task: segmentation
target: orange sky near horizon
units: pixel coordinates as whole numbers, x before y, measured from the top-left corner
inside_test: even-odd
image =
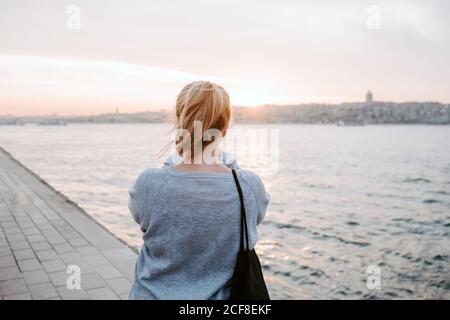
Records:
[[[0,115],[90,115],[113,112],[118,109],[122,112],[136,112],[172,107],[177,94],[186,83],[196,80],[210,80],[221,84],[229,91],[233,105],[255,106],[265,104],[332,103],[363,101],[366,90],[371,89],[379,101],[438,101],[450,104],[450,58],[450,3],[443,0],[421,1],[362,1],[350,0],[337,3],[332,1],[252,0],[244,2],[235,0],[211,2],[203,0],[145,1],[137,0],[125,6],[118,0],[74,1],[69,2],[53,0],[35,1],[17,0],[13,2],[0,1]],[[374,7],[378,17],[378,27],[372,28],[368,23],[372,21]]]

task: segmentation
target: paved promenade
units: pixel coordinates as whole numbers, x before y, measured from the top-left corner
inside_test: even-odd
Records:
[[[97,223],[82,210],[59,194],[22,166],[0,148],[0,299],[127,299],[136,258],[136,253]],[[67,283],[76,285],[76,272],[67,272],[69,266],[79,266],[81,289],[69,289]]]

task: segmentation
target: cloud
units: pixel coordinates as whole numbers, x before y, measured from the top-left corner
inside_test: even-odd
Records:
[[[221,83],[229,89],[235,104],[283,103],[308,102],[335,102],[339,100],[357,100],[369,88],[382,93],[386,100],[428,99],[450,101],[449,90],[442,82],[450,71],[450,36],[450,2],[442,0],[419,1],[385,0],[362,1],[352,0],[335,1],[291,0],[222,0],[218,1],[196,0],[151,1],[137,0],[125,4],[118,0],[98,1],[78,0],[81,11],[81,30],[73,32],[66,28],[67,3],[58,0],[34,1],[17,0],[13,2],[0,1],[0,52],[2,56],[0,80],[0,101],[8,101],[8,105],[21,106],[33,103],[32,94],[43,104],[69,103],[67,97],[80,106],[101,102],[108,109],[107,102],[135,105],[140,107],[170,105],[181,86],[193,79],[206,78]],[[373,31],[366,27],[366,10],[369,5],[378,5],[381,10],[381,30]]]
[[[37,104],[41,108],[57,106],[59,112],[66,113],[65,108],[69,108],[70,112],[81,113],[91,112],[97,107],[107,111],[119,106],[124,110],[133,111],[168,107],[173,105],[176,94],[189,82],[200,80],[208,80],[223,84],[232,94],[233,102],[237,104],[260,104],[277,99],[288,99],[288,95],[283,94],[276,95],[277,86],[259,81],[232,80],[200,74],[185,72],[173,69],[126,63],[114,61],[60,58],[22,55],[0,55],[0,105],[2,109],[0,113],[14,113],[20,105],[22,112],[31,111]],[[9,105],[10,110],[4,110]]]

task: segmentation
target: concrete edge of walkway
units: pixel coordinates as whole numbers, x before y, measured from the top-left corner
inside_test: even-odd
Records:
[[[94,218],[74,201],[69,198],[63,193],[56,189],[45,180],[36,173],[30,169],[13,156],[7,151],[0,146],[0,152],[4,153],[9,159],[21,167],[40,182],[63,199],[68,204],[75,208],[81,213],[90,219],[99,226],[123,244],[128,247],[138,255],[138,250],[127,243],[123,240],[119,238]]]
[[[78,205],[53,187],[38,175],[12,156],[9,152],[0,147],[0,300],[32,300],[53,299],[75,300],[96,299],[106,300],[127,299],[131,285],[138,251],[116,236]],[[82,286],[74,289],[68,285],[71,271],[74,267],[78,267]]]

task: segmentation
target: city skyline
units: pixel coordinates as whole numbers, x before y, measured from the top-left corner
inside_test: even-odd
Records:
[[[357,101],[343,101],[335,103],[307,102],[303,103],[281,104],[270,104],[248,105],[232,105],[233,109],[256,109],[260,110],[278,108],[282,110],[287,107],[313,107],[315,106],[320,107],[327,106],[334,107],[351,106],[356,107],[360,106],[371,105],[375,108],[380,105],[407,105],[412,104],[426,106],[438,104],[444,107],[450,107],[450,103],[443,103],[440,101],[389,101],[377,100],[373,91],[369,89],[364,95],[361,95],[361,99]],[[111,107],[103,112],[93,113],[76,113],[72,114],[64,113],[60,114],[56,112],[33,114],[16,114],[12,112],[8,112],[4,114],[0,114],[0,118],[6,119],[11,118],[39,118],[66,117],[70,118],[85,117],[92,117],[112,115],[116,114],[130,115],[144,113],[158,113],[163,112],[169,114],[171,113],[171,107],[162,107],[150,108],[139,110],[128,110],[126,107],[124,111],[119,107]]]

